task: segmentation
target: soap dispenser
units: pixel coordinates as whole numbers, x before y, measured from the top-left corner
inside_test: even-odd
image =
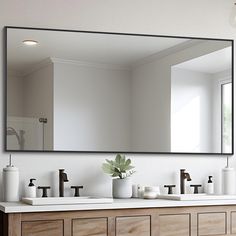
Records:
[[[19,201],[19,172],[18,168],[12,165],[12,163],[11,154],[9,160],[9,165],[8,165],[4,168],[3,169],[3,185],[4,201],[7,202],[15,202]]]
[[[36,187],[33,182],[33,181],[37,180],[33,178],[29,180],[31,181],[30,182],[29,184],[26,188],[25,193],[26,197],[31,198],[36,198]]]
[[[209,178],[207,184],[207,189],[206,190],[207,194],[214,194],[214,184],[212,178],[214,177],[212,176],[207,177]]]

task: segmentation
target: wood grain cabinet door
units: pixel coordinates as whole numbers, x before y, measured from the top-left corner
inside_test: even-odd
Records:
[[[41,220],[43,221],[24,222],[22,222],[22,236],[62,236],[64,235],[63,228],[63,220],[57,220],[47,221]]]
[[[167,215],[160,215],[159,218],[159,235],[162,236],[190,236],[191,234],[190,218],[190,214],[169,214]]]
[[[151,236],[151,217],[149,216],[133,216],[129,217],[116,217],[116,236]]]
[[[231,212],[231,222],[230,226],[231,224],[231,228],[230,231],[231,229],[231,234],[236,234],[236,212]]]
[[[198,236],[219,235],[226,235],[227,233],[227,216],[226,212],[212,212],[210,213],[199,213],[198,216]]]
[[[72,236],[107,236],[108,234],[108,222],[107,218],[94,218],[90,219],[73,219],[72,222]]]

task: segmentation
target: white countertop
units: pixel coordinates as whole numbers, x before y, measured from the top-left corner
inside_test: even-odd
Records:
[[[134,199],[114,199],[114,203],[98,204],[88,204],[66,205],[61,205],[39,206],[34,206],[19,202],[13,203],[0,202],[0,211],[7,213],[19,213],[40,212],[44,212],[67,211],[91,210],[100,210],[119,209],[152,208],[175,207],[181,207],[202,206],[206,206],[229,205],[236,205],[236,200],[224,200],[190,201],[180,201],[166,200],[158,199],[154,200]]]

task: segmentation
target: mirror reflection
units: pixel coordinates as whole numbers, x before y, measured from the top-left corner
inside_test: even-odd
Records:
[[[7,28],[7,77],[6,150],[47,151],[119,152],[188,153],[232,153],[232,101],[233,97],[232,58],[232,40],[199,39],[172,37],[86,32],[71,32],[67,31],[18,28]]]

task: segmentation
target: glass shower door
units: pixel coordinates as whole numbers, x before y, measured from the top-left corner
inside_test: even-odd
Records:
[[[44,134],[43,129],[43,123],[40,123],[38,118],[23,117],[19,117],[11,116],[9,118],[8,116],[7,129],[7,138],[6,142],[8,151],[9,150],[43,150],[43,143],[44,137],[43,139]]]

